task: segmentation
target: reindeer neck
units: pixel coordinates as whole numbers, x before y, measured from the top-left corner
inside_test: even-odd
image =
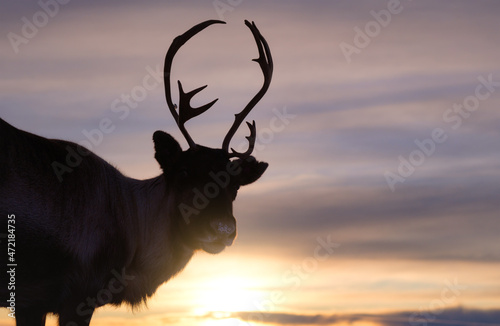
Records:
[[[130,180],[133,195],[137,213],[138,236],[141,238],[139,242],[143,247],[137,248],[136,255],[137,263],[142,262],[147,259],[157,259],[156,265],[158,270],[149,271],[162,283],[182,270],[193,255],[193,250],[188,248],[183,242],[179,230],[179,221],[180,217],[174,201],[174,197],[172,192],[166,183],[165,177],[161,175],[157,177],[145,180]]]

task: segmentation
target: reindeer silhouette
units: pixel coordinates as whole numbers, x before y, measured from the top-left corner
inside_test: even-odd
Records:
[[[160,285],[181,271],[198,249],[214,254],[233,244],[236,234],[236,224],[232,207],[239,187],[255,182],[268,167],[267,163],[259,162],[252,156],[256,135],[255,122],[247,124],[250,130],[248,151],[241,153],[229,148],[230,141],[246,116],[266,93],[272,79],[273,63],[268,44],[254,24],[245,21],[256,41],[259,57],[253,60],[259,64],[264,76],[264,82],[260,90],[237,116],[220,149],[209,148],[195,143],[184,126],[185,122],[207,111],[217,100],[195,109],[190,104],[191,98],[207,86],[185,93],[179,81],[179,108],[172,102],[170,86],[170,72],[173,59],[179,48],[195,35],[210,25],[225,22],[212,20],[198,24],[174,39],[165,57],[164,75],[166,99],[169,109],[190,147],[185,152],[173,137],[160,130],[153,134],[155,157],[164,173],[150,180],[137,180],[122,175],[118,170],[90,151],[72,142],[45,138],[17,129],[0,118],[0,231],[12,233],[15,247],[4,238],[2,242],[2,265],[12,269],[11,274],[1,272],[0,303],[15,313],[17,326],[45,325],[45,317],[49,312],[59,315],[59,325],[69,326],[88,325],[95,309],[106,304],[120,305],[125,302],[133,306],[146,301]],[[86,154],[77,167],[60,182],[51,167],[54,161],[64,161],[68,150]],[[12,255],[7,257],[7,244]]]

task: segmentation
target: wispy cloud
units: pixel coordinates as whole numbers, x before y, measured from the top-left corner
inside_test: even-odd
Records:
[[[500,318],[500,310],[487,310],[469,309],[458,307],[436,312],[428,312],[425,314],[421,314],[413,312],[400,312],[373,314],[342,314],[326,315],[322,314],[308,315],[273,312],[238,312],[227,314],[214,313],[203,316],[203,318],[210,319],[231,318],[236,318],[244,321],[253,322],[260,324],[285,325],[344,325],[345,323],[364,322],[372,322],[382,326],[422,325],[435,326],[490,326],[497,325]]]

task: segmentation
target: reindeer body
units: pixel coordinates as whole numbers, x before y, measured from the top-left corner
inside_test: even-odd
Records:
[[[97,306],[109,303],[119,304],[123,301],[132,304],[137,304],[153,294],[158,286],[180,271],[188,262],[194,252],[180,238],[179,223],[184,223],[177,209],[172,203],[175,194],[169,194],[170,190],[163,175],[147,180],[141,181],[125,177],[116,169],[93,153],[83,156],[81,164],[65,176],[64,182],[59,182],[52,168],[53,161],[65,162],[68,145],[76,151],[79,145],[65,141],[47,139],[16,129],[0,119],[0,197],[1,231],[7,230],[6,217],[11,214],[15,214],[16,256],[16,308],[18,319],[27,308],[62,314],[69,308],[69,315],[77,315],[76,307],[88,298],[97,298],[98,292],[104,289],[112,294],[110,299],[102,294],[102,300],[96,300]],[[5,306],[10,294],[6,286],[1,286],[0,291],[1,303]],[[7,273],[1,273],[2,284],[7,284]],[[123,290],[112,293],[108,287]],[[117,284],[109,284],[111,279],[117,279]],[[118,274],[126,279],[120,281]]]
[[[235,121],[224,139],[221,149],[208,148],[194,143],[184,126],[185,122],[209,109],[216,101],[195,109],[190,106],[190,99],[204,87],[185,93],[179,81],[179,108],[172,102],[170,86],[170,71],[173,59],[178,49],[193,36],[210,25],[224,22],[212,20],[200,23],[175,39],[166,54],[164,74],[167,105],[190,148],[184,151],[173,137],[160,130],[153,134],[155,157],[163,172],[159,177],[141,181],[126,177],[105,161],[81,146],[68,141],[45,138],[17,129],[0,118],[0,234],[12,228],[15,235],[15,260],[8,261],[7,248],[14,245],[2,238],[2,265],[15,270],[14,282],[10,273],[0,273],[0,305],[13,311],[11,301],[15,300],[15,316],[17,326],[44,325],[47,312],[59,315],[59,326],[88,326],[95,308],[108,304],[128,303],[133,306],[146,301],[158,287],[183,269],[197,249],[216,254],[232,244],[236,235],[236,221],[231,208],[239,187],[253,183],[264,173],[269,164],[257,161],[251,154],[255,143],[255,122],[250,125],[249,148],[245,153],[229,152],[229,143],[245,117],[267,91],[271,80],[273,67],[271,55],[267,43],[253,23],[245,22],[253,33],[259,52],[259,59],[254,59],[260,66],[264,75],[264,83],[261,89],[240,113],[236,114]],[[208,194],[200,205],[200,189]]]

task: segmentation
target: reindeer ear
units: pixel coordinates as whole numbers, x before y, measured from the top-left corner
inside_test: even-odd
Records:
[[[170,135],[162,131],[157,131],[153,134],[153,138],[155,149],[155,158],[158,162],[165,173],[170,172],[174,165],[177,160],[182,152],[182,150],[178,142]]]
[[[269,164],[265,162],[258,162],[252,155],[246,159],[238,159],[233,162],[238,165],[241,169],[239,176],[238,182],[240,186],[248,185],[254,182],[260,178],[263,174],[267,168]]]

